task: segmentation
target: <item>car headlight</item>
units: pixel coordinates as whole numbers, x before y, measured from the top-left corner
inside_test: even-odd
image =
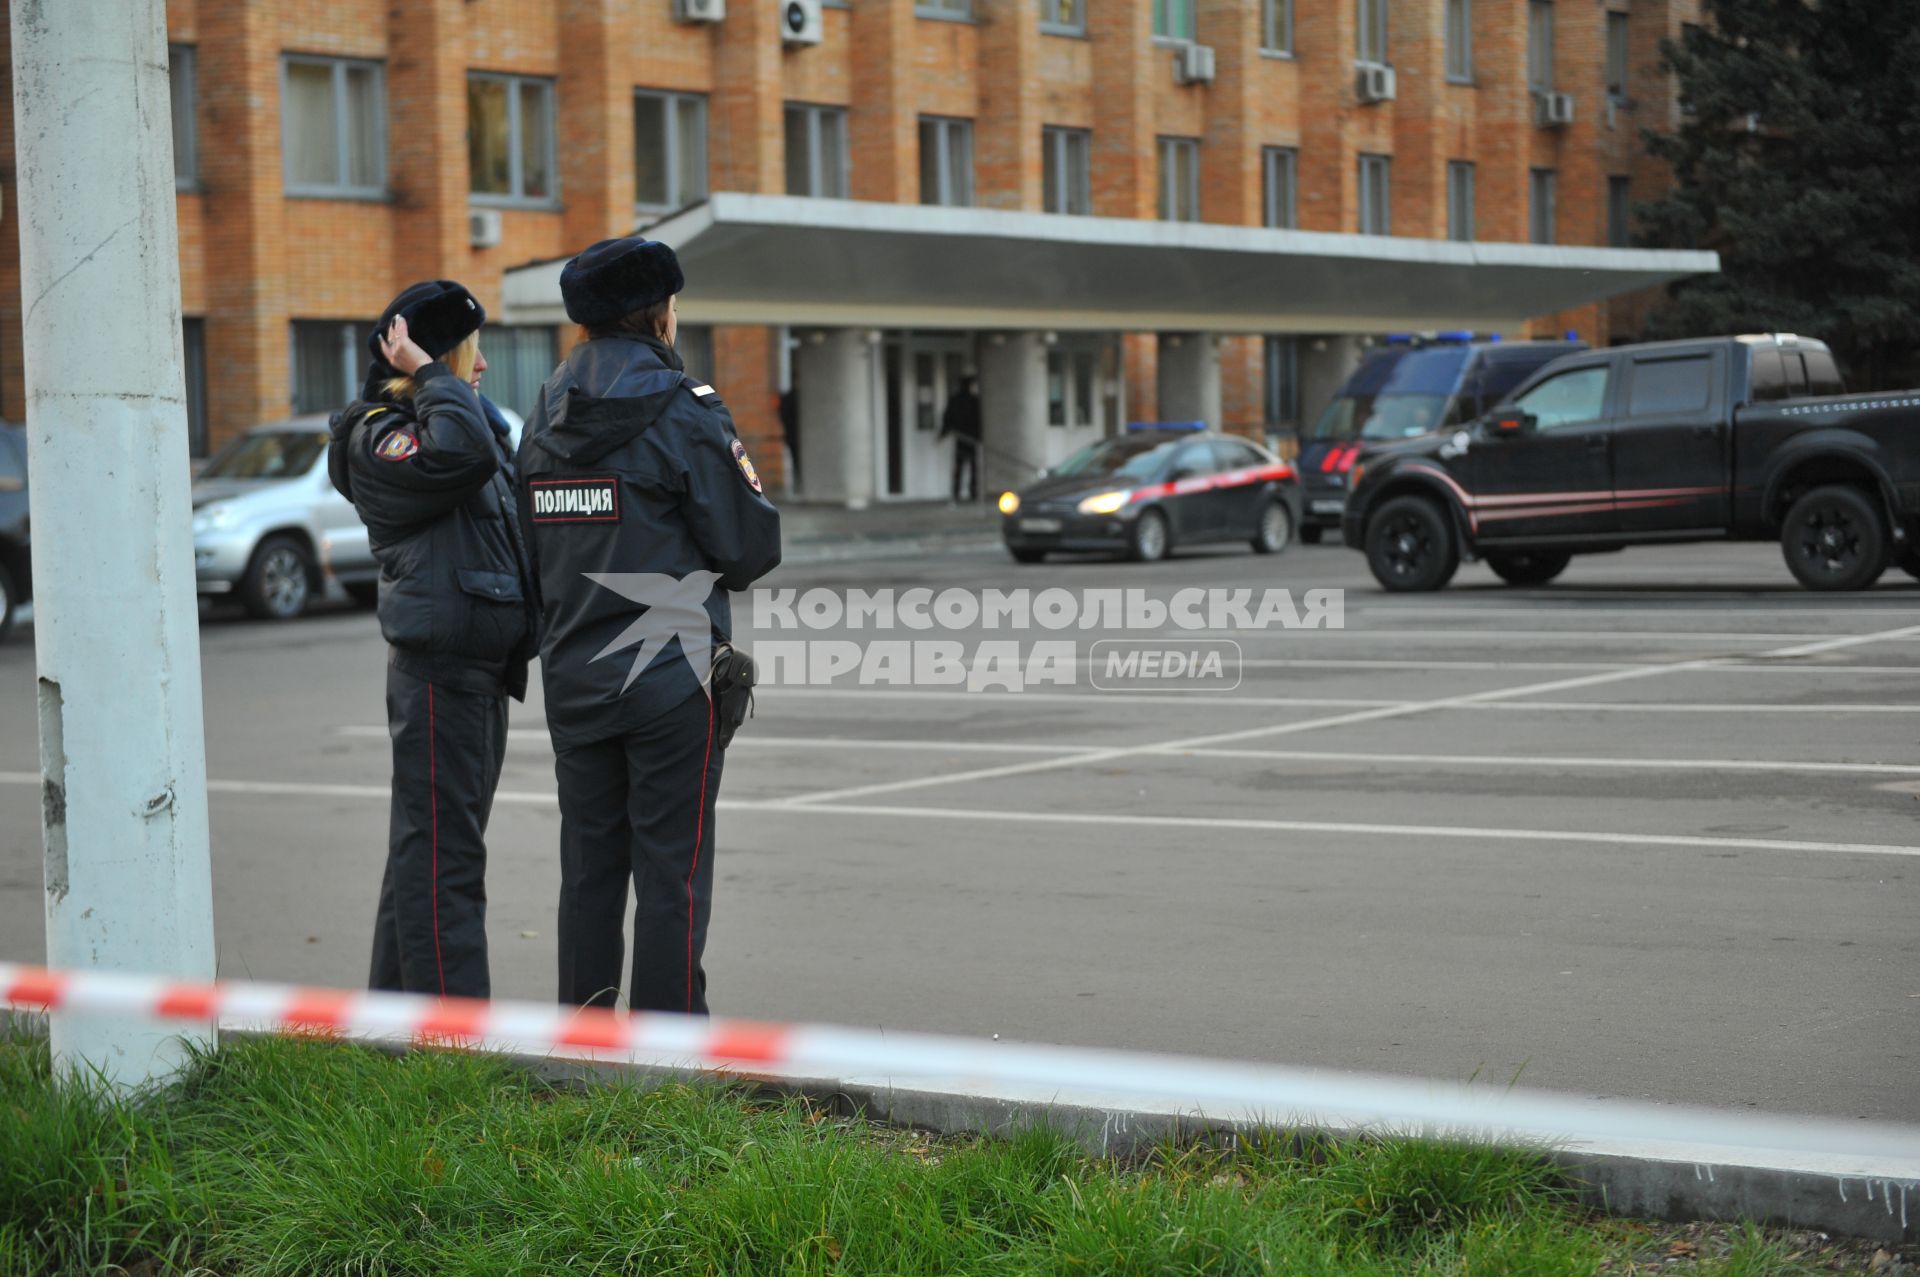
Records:
[[[1016,493],[1006,490],[998,499],[998,509],[1004,515],[1011,515],[1019,509],[1020,501]]]
[[[231,526],[237,521],[236,513],[231,505],[226,503],[214,503],[203,507],[194,513],[192,521],[192,531],[196,534],[218,531]]]
[[[1121,509],[1130,501],[1132,494],[1130,490],[1121,490],[1097,494],[1084,499],[1076,505],[1079,512],[1085,514],[1111,514]]]

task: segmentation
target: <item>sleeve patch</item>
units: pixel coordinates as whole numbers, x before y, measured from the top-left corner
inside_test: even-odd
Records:
[[[740,441],[736,438],[731,445],[731,452],[739,469],[748,485],[757,493],[762,493],[763,489],[754,466]]]
[[[404,430],[396,430],[384,437],[374,450],[375,455],[384,460],[396,462],[407,460],[419,452],[418,438],[411,432]]]

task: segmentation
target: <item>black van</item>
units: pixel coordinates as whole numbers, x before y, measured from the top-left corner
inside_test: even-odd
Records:
[[[1503,341],[1460,334],[1428,338],[1388,338],[1388,344],[1365,357],[1302,439],[1298,462],[1305,503],[1301,540],[1318,543],[1325,529],[1339,529],[1351,469],[1364,447],[1415,437],[1474,420],[1537,369],[1559,356],[1588,349],[1577,341]]]

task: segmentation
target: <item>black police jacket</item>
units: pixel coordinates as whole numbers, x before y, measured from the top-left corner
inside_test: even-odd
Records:
[[[562,749],[630,733],[701,689],[711,643],[731,636],[730,590],[742,590],[776,566],[780,558],[779,514],[765,495],[726,409],[712,389],[685,375],[676,352],[661,342],[616,336],[581,343],[548,381],[524,433],[519,453],[524,518],[531,537],[541,611],[541,659],[546,711],[554,746]]]
[[[520,524],[507,428],[465,382],[436,360],[418,371],[414,400],[355,401],[332,419],[328,466],[335,489],[352,502],[369,532],[370,548],[381,566],[378,613],[383,635],[394,648],[393,663],[431,683],[471,691],[524,696],[528,663],[535,647],[534,614],[528,588],[532,573]]]

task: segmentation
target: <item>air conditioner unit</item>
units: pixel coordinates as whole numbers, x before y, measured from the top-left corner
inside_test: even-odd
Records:
[[[1211,83],[1216,79],[1216,60],[1215,51],[1212,47],[1194,44],[1183,44],[1176,49],[1173,66],[1175,84],[1185,85]]]
[[[725,0],[672,0],[672,16],[677,23],[712,23],[722,21],[725,16]]]
[[[781,7],[781,36],[785,45],[819,45],[823,38],[823,21],[820,0],[783,0]]]
[[[1540,92],[1535,94],[1535,121],[1537,126],[1543,128],[1561,127],[1572,124],[1574,117],[1574,100],[1571,94],[1557,92]]]
[[[1396,82],[1394,69],[1387,65],[1375,63],[1358,63],[1356,67],[1356,93],[1360,103],[1379,103],[1393,100],[1396,95]]]
[[[500,244],[502,237],[503,221],[501,211],[496,209],[469,210],[469,232],[471,246],[475,248],[490,248]]]

